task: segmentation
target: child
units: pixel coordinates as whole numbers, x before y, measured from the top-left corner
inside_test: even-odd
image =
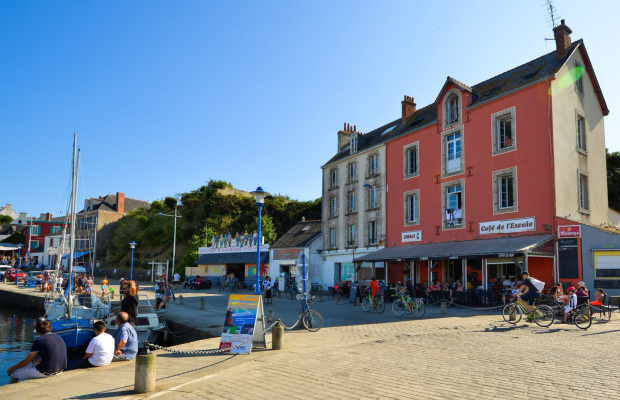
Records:
[[[567,323],[568,314],[572,312],[575,308],[577,304],[577,298],[576,293],[575,295],[576,289],[572,286],[567,289],[567,291],[569,295],[567,303],[564,308],[564,316],[563,323]]]

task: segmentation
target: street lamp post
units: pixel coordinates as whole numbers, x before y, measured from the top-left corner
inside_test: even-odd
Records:
[[[177,206],[175,206],[174,213],[173,215],[167,214],[159,213],[156,215],[172,217],[174,218],[174,224],[173,245],[173,249],[172,266],[172,270],[173,274],[176,273],[175,268],[175,263],[176,241],[177,222],[177,218],[179,218],[182,216],[177,213]]]
[[[131,250],[131,259],[130,276],[130,280],[133,280],[133,264],[134,254],[134,250],[137,244],[133,241],[129,243]]]
[[[270,194],[264,191],[260,186],[254,191],[250,193],[255,196],[256,204],[258,208],[258,213],[257,236],[257,255],[256,272],[256,276],[255,295],[260,295],[260,281],[259,283],[260,275],[260,259],[261,235],[261,210],[264,203],[264,198]]]

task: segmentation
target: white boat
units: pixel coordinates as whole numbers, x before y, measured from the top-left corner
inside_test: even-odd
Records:
[[[138,304],[135,328],[138,336],[138,347],[143,348],[146,341],[150,343],[155,343],[157,339],[158,334],[165,331],[166,327],[165,323],[156,312],[147,295],[138,295],[139,300]],[[107,319],[105,320],[106,324],[106,332],[111,333],[117,329],[116,320],[116,316],[120,311],[120,307],[116,308],[116,307],[111,310]]]

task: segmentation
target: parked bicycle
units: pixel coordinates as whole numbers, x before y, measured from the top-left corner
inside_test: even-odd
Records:
[[[373,301],[372,295],[370,290],[367,290],[368,296],[363,298],[361,306],[363,310],[367,312],[374,308],[378,313],[383,313],[385,309],[385,302],[382,293],[377,292]]]
[[[392,303],[392,312],[397,316],[403,316],[406,312],[408,315],[412,315],[417,318],[422,318],[425,314],[425,307],[423,298],[411,298],[407,299],[405,295],[401,291],[400,298],[396,300]]]
[[[315,299],[315,295],[305,301],[305,296],[301,295],[301,310],[299,314],[298,319],[294,325],[290,327],[284,326],[288,329],[294,329],[299,325],[300,321],[306,329],[312,332],[315,332],[321,329],[323,325],[323,318],[320,313],[310,308],[310,303]]]
[[[533,305],[529,312],[519,296],[516,301],[505,305],[502,310],[503,319],[510,324],[515,324],[519,322],[525,313],[527,319],[535,321],[533,322],[542,327],[549,327],[554,321],[555,317],[555,313],[551,307],[544,305]]]

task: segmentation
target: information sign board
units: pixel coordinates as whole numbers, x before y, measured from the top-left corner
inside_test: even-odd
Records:
[[[250,295],[232,294],[229,298],[219,349],[227,349],[252,339],[252,341],[229,351],[235,353],[249,354],[253,346],[259,345],[266,348],[265,331],[266,327],[262,301],[262,296],[258,295]]]

